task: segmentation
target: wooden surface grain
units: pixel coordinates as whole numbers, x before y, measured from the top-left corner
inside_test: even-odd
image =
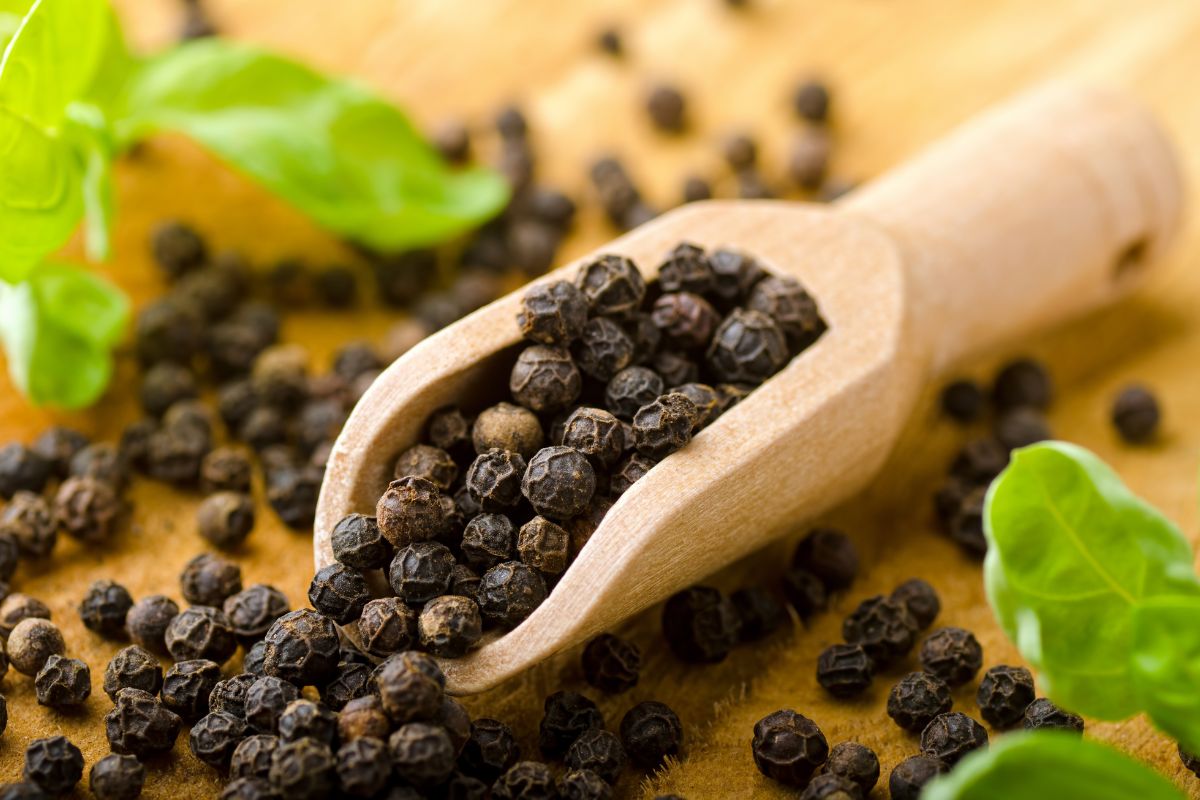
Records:
[[[1200,8],[1188,0],[1072,0],[1051,4],[1028,0],[990,2],[759,0],[740,13],[715,0],[618,0],[591,3],[548,0],[362,0],[338,4],[299,0],[212,0],[213,17],[228,34],[289,52],[337,72],[356,76],[403,103],[423,125],[458,116],[483,126],[499,103],[514,98],[528,108],[545,178],[578,195],[586,195],[585,166],[600,151],[623,154],[654,203],[673,204],[685,172],[709,174],[728,195],[731,183],[720,171],[717,143],[726,131],[745,128],[762,137],[769,176],[782,176],[786,143],[797,127],[788,114],[788,91],[797,78],[815,71],[835,86],[835,174],[858,179],[878,174],[972,113],[1033,81],[1066,71],[1133,87],[1164,120],[1180,149],[1192,185],[1200,184],[1200,47]],[[882,712],[890,673],[862,700],[837,704],[820,692],[813,677],[815,655],[839,636],[840,617],[860,599],[916,574],[933,581],[945,601],[942,623],[966,626],[980,635],[987,665],[1016,661],[983,600],[978,567],[935,532],[927,498],[963,433],[937,420],[928,391],[880,480],[830,518],[850,532],[864,555],[864,575],[827,613],[761,647],[737,649],[722,665],[690,668],[675,661],[660,647],[654,610],[624,628],[647,653],[642,682],[628,694],[600,700],[610,726],[637,700],[660,699],[677,708],[686,726],[687,757],[642,783],[630,773],[619,787],[624,797],[672,791],[687,797],[781,797],[789,794],[758,775],[748,755],[752,723],[780,707],[794,707],[819,722],[832,742],[854,737],[877,749],[886,771],[917,747]],[[1200,227],[1191,209],[1179,243],[1149,287],[1119,307],[958,368],[984,377],[1006,353],[1033,352],[1053,366],[1059,389],[1051,420],[1058,435],[1097,450],[1137,490],[1197,538],[1200,385],[1192,373],[1199,359]],[[84,631],[74,610],[90,579],[113,576],[137,594],[177,593],[177,570],[202,547],[191,520],[196,498],[152,483],[136,482],[132,518],[112,543],[97,551],[66,540],[45,567],[20,571],[16,587],[47,601],[64,630],[70,651],[91,663],[96,692],[82,715],[66,717],[35,705],[30,680],[10,672],[0,688],[9,699],[10,727],[0,739],[0,781],[16,778],[24,745],[32,737],[62,730],[83,748],[90,765],[106,748],[99,722],[109,702],[98,687],[104,665],[116,648]],[[244,250],[259,261],[294,254],[319,263],[347,255],[296,215],[182,141],[162,138],[118,170],[120,219],[114,259],[103,268],[142,302],[163,288],[146,258],[145,239],[154,222],[168,215],[193,220],[218,246]],[[28,409],[7,383],[0,387],[0,440],[31,439],[52,419],[64,419],[101,437],[115,437],[121,424],[137,416],[131,365],[123,362],[113,391],[97,409],[73,416]],[[241,559],[246,580],[274,583],[297,605],[303,602],[311,557],[309,537],[285,530],[265,509]],[[546,692],[581,681],[572,653],[470,702],[472,712],[507,719],[529,744]],[[1150,448],[1120,446],[1106,419],[1113,392],[1130,379],[1147,382],[1160,392],[1167,411],[1163,436]],[[373,310],[351,314],[306,313],[287,318],[284,338],[308,345],[319,364],[345,339],[378,337],[396,317]],[[1124,747],[1158,768],[1196,798],[1200,784],[1180,766],[1170,742],[1139,720],[1088,725],[1093,735]],[[679,82],[693,102],[693,132],[679,140],[656,136],[639,113],[642,92],[659,78]],[[151,766],[146,797],[208,797],[218,790],[215,775],[189,756],[183,737],[175,754]],[[177,24],[177,8],[167,0],[121,0],[130,39],[146,49],[162,44]],[[722,586],[776,578],[786,544],[748,558],[713,579]],[[561,258],[588,251],[613,235],[590,203]],[[630,57],[616,63],[595,52],[591,42],[601,24],[616,24],[625,34]],[[973,685],[955,696],[961,708],[973,714]]]

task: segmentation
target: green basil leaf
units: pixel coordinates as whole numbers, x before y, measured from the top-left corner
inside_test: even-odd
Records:
[[[0,334],[8,359],[9,370],[16,385],[34,404],[73,408],[89,406],[100,396],[108,384],[112,373],[111,347],[121,336],[129,316],[128,301],[115,286],[89,273],[63,265],[42,265],[29,280],[16,285],[0,284]]]
[[[110,235],[114,213],[112,170],[115,148],[107,121],[102,111],[95,105],[76,102],[69,106],[65,135],[74,148],[82,170],[81,190],[84,209],[85,241],[89,259],[96,261],[106,260],[110,253]]]
[[[1027,659],[1039,672],[1048,695],[1074,711],[1105,719],[1122,719],[1142,709],[1129,672],[1135,607],[1146,598],[1177,594],[1200,597],[1200,583],[1193,572],[1191,547],[1171,522],[1131,493],[1104,463],[1082,448],[1054,441],[1016,451],[1009,466],[991,486],[985,509],[985,531],[990,545],[984,569],[988,596],[999,621]]]
[[[1067,732],[1039,731],[1004,735],[987,748],[968,755],[948,774],[938,778],[924,788],[921,800],[1013,800],[1017,798],[1087,798],[1091,800],[1182,800],[1183,796],[1170,781],[1150,768],[1113,748]]]
[[[1200,597],[1178,596],[1147,600],[1135,609],[1133,650],[1131,656],[1133,685],[1142,706],[1155,724],[1180,742],[1186,750],[1193,753],[1200,752],[1200,678]]]
[[[298,63],[240,44],[213,39],[186,44],[146,63],[132,78],[118,132],[122,145],[159,131],[176,131],[190,137],[321,224],[363,244],[385,251],[438,243],[475,226],[499,212],[507,202],[508,188],[500,176],[486,169],[450,170],[398,109],[349,81],[327,78]]]

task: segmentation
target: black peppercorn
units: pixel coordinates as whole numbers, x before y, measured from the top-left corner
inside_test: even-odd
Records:
[[[569,747],[565,757],[566,766],[572,770],[591,770],[611,784],[616,782],[625,766],[627,759],[620,739],[613,733],[602,728],[593,728],[582,733]]]
[[[581,770],[571,770],[564,773],[558,780],[557,786],[558,796],[562,800],[611,800],[613,792],[612,786],[594,771],[587,769]]]
[[[713,587],[696,586],[679,592],[667,600],[662,613],[662,625],[664,636],[675,655],[685,661],[696,663],[715,663],[723,660],[738,641],[741,622],[732,603]]]
[[[269,774],[272,755],[280,743],[278,737],[273,735],[256,734],[245,737],[234,749],[229,765],[229,774],[231,778],[269,778]]]
[[[596,42],[601,51],[613,57],[620,57],[624,51],[623,41],[619,30],[612,28],[605,28],[596,36]]]
[[[488,782],[492,782],[517,762],[520,756],[520,748],[510,728],[498,720],[481,717],[470,724],[470,736],[463,749],[459,759],[459,766],[465,772]]]
[[[421,612],[418,621],[418,631],[422,647],[434,655],[451,658],[461,657],[477,645],[482,634],[482,620],[479,607],[473,599],[452,595],[445,595],[429,601]]]
[[[510,375],[509,388],[514,399],[523,406],[541,414],[552,413],[567,408],[578,398],[582,388],[582,377],[570,354],[566,349],[533,344],[520,353]]]
[[[1001,729],[1013,726],[1021,720],[1026,708],[1037,698],[1032,675],[1027,668],[1002,665],[991,667],[986,671],[977,691],[977,702],[982,718],[995,728]]]
[[[42,601],[19,592],[15,592],[6,596],[0,604],[0,637],[10,637],[15,626],[23,620],[31,618],[50,619],[51,611]]]
[[[161,595],[151,595],[135,603],[128,611],[125,622],[126,630],[132,640],[137,644],[153,652],[165,652],[165,633],[171,621],[179,612],[178,605],[168,597]]]
[[[238,427],[237,438],[256,450],[261,451],[273,445],[282,444],[287,440],[286,419],[278,408],[264,405],[252,408]]]
[[[134,800],[141,794],[145,779],[145,768],[134,756],[109,754],[95,762],[90,771],[89,778],[89,788],[98,800]]]
[[[395,463],[394,474],[396,480],[409,476],[425,479],[442,491],[450,490],[458,475],[458,467],[453,458],[445,451],[430,445],[418,444],[402,452]]]
[[[130,645],[120,650],[109,662],[104,672],[103,689],[110,699],[115,699],[117,692],[124,688],[136,688],[154,695],[158,694],[163,685],[163,671],[158,661],[146,650],[136,645]]]
[[[36,617],[21,619],[12,629],[5,646],[8,659],[13,668],[23,674],[31,677],[37,675],[51,657],[65,654],[65,642],[59,629],[49,620]]]
[[[752,289],[767,273],[753,257],[737,251],[726,249],[720,249],[711,253],[708,260],[714,277],[713,294],[727,304],[748,298]]]
[[[447,779],[454,770],[456,754],[448,735],[444,729],[423,722],[412,722],[401,726],[389,736],[388,745],[395,773],[404,780],[416,786],[434,786]]]
[[[172,749],[181,727],[181,721],[179,717],[166,709],[156,697],[139,689],[126,688],[119,691],[114,701],[114,708],[105,715],[105,730],[111,748],[116,753],[134,755],[141,758],[167,752]]]
[[[526,291],[522,299],[522,306],[517,318],[517,324],[523,337],[536,343],[561,347],[568,345],[582,334],[588,311],[588,300],[576,286],[567,281],[557,281],[550,283],[537,285]]]
[[[262,584],[255,584],[229,597],[224,601],[223,610],[235,635],[244,643],[254,642],[262,638],[275,620],[288,612],[289,608],[287,600],[283,593],[271,586]]]
[[[384,657],[410,648],[415,640],[417,616],[399,597],[373,599],[365,605],[360,616],[358,630],[363,647],[369,653],[376,656]]]
[[[788,175],[802,189],[812,191],[819,189],[825,180],[832,151],[832,142],[828,133],[822,129],[810,128],[802,131],[792,139],[788,160]]]
[[[822,773],[813,777],[800,795],[800,800],[862,800],[863,795],[857,784],[845,777],[831,773]]]
[[[768,636],[788,623],[789,619],[785,605],[775,594],[761,587],[751,586],[733,592],[730,597],[740,620],[740,639],[744,642],[757,641]]]
[[[90,543],[103,542],[109,538],[122,508],[121,501],[111,484],[95,478],[85,477],[71,477],[62,483],[55,496],[54,507],[54,517],[61,530],[73,538]]]
[[[291,742],[282,744],[273,752],[270,773],[270,783],[280,796],[300,800],[319,800],[333,795],[337,785],[336,762],[327,744],[304,738]]]
[[[972,490],[965,496],[949,523],[949,535],[966,553],[977,558],[981,558],[986,555],[988,546],[983,527],[983,513],[988,487],[985,485]]]
[[[847,741],[833,747],[822,770],[824,774],[836,775],[855,784],[864,798],[868,796],[878,781],[880,773],[880,764],[877,756],[870,748],[857,742]]]
[[[587,507],[595,491],[595,472],[585,456],[571,447],[553,446],[541,449],[530,461],[522,481],[522,492],[538,514],[558,520],[564,520],[582,513]]]
[[[239,448],[231,446],[218,447],[204,457],[201,466],[201,483],[203,490],[210,493],[217,492],[244,493],[250,490],[252,469],[250,461],[245,452]]]
[[[361,737],[342,745],[337,754],[337,771],[342,790],[352,797],[370,797],[381,791],[386,785],[391,775],[390,757],[386,743],[377,738]]]
[[[792,104],[796,114],[803,119],[809,122],[819,124],[825,122],[829,116],[830,98],[830,92],[825,83],[818,79],[808,79],[799,85],[794,91],[792,97]]]
[[[517,549],[521,561],[546,576],[555,576],[564,572],[568,563],[570,552],[570,535],[565,529],[541,516],[537,516],[522,526],[517,537]]]
[[[151,367],[144,373],[140,393],[141,404],[146,413],[153,417],[161,417],[169,407],[181,400],[195,399],[198,395],[198,389],[195,377],[189,368],[170,362],[161,362]]]
[[[220,796],[220,800],[278,800],[279,795],[267,779],[255,777],[235,778],[224,786]]]
[[[83,775],[84,761],[81,751],[64,736],[59,735],[54,737],[33,739],[26,748],[23,772],[23,778],[48,794],[54,796],[70,793]]]
[[[310,604],[319,612],[340,624],[346,624],[358,618],[370,597],[370,591],[364,575],[357,570],[336,562],[319,569],[311,581],[308,596]]]
[[[605,393],[605,405],[612,414],[623,420],[631,420],[640,408],[652,402],[664,392],[664,381],[660,375],[647,367],[633,366],[625,369],[613,376],[606,386]],[[625,442],[628,447],[633,442]]]
[[[394,722],[399,723],[434,719],[439,713],[443,704],[445,678],[435,661],[426,654],[409,651],[390,656],[374,670],[373,679],[377,693],[381,699],[384,711]]]
[[[445,546],[435,542],[418,542],[398,550],[388,569],[389,582],[395,594],[410,603],[422,603],[445,593],[448,589],[455,560],[453,553]]]
[[[209,693],[208,700],[208,711],[221,711],[229,713],[241,718],[246,718],[246,698],[250,687],[257,680],[257,676],[247,673],[242,673],[223,680],[219,680]]]
[[[375,518],[359,514],[351,514],[340,520],[335,526],[331,535],[331,547],[336,560],[348,566],[365,570],[385,567],[390,562],[393,552],[390,543],[383,537]]]
[[[751,291],[747,303],[748,307],[766,314],[780,327],[793,351],[799,352],[817,340],[826,328],[815,301],[795,278],[769,276],[757,282]]]
[[[622,327],[611,319],[604,317],[595,317],[587,321],[578,340],[573,344],[572,351],[576,364],[586,374],[600,381],[608,381],[618,372],[631,364],[635,354],[635,343]]]
[[[663,380],[664,385],[675,387],[671,391],[682,391],[695,401],[706,404],[708,397],[697,397],[685,387],[695,386],[699,376],[699,365],[685,354],[671,350],[663,350],[654,354],[650,364]],[[705,419],[702,424],[698,421],[697,428],[701,427],[711,420]]]
[[[79,613],[84,626],[106,638],[116,638],[123,635],[126,615],[133,604],[132,598],[127,590],[121,585],[109,580],[98,580],[91,584],[86,595],[79,605]]]
[[[198,310],[190,303],[169,296],[147,304],[139,313],[136,322],[136,349],[139,360],[144,364],[149,365],[165,361],[187,364],[200,347],[203,319]]]
[[[1145,386],[1135,384],[1123,388],[1114,400],[1111,412],[1111,420],[1124,441],[1131,444],[1143,444],[1153,439],[1159,426],[1161,415],[1159,403],[1154,394]]]
[[[154,259],[171,280],[179,279],[185,274],[201,267],[209,260],[205,241],[196,230],[182,222],[170,221],[157,226],[151,237],[151,248]]]
[[[471,431],[472,425],[460,409],[452,405],[436,411],[431,415],[427,424],[427,438],[431,444],[456,456],[464,454],[471,443]]]
[[[631,761],[642,768],[650,770],[657,769],[667,757],[677,755],[682,744],[683,730],[681,723],[676,713],[663,703],[652,701],[645,701],[633,706],[622,718],[619,729],[622,744]]]
[[[782,586],[783,594],[802,620],[806,620],[817,612],[825,609],[828,604],[828,596],[823,583],[817,576],[803,568],[791,568],[784,573]]]
[[[391,482],[378,502],[376,521],[382,535],[395,547],[403,547],[415,542],[424,542],[435,538],[442,530],[445,524],[445,514],[437,487],[425,479],[414,477],[405,477]]]
[[[1200,758],[1185,751],[1180,744],[1177,749],[1179,757],[1183,765],[1196,776],[1200,778]]]
[[[605,255],[582,266],[577,274],[575,285],[585,294],[591,314],[600,316],[627,317],[636,312],[641,305],[646,293],[646,284],[635,264],[625,256]]]
[[[268,502],[284,524],[298,530],[311,527],[315,513],[317,498],[323,478],[323,469],[309,466],[294,467],[271,471],[267,477],[267,498]]]
[[[917,624],[904,605],[879,595],[863,601],[843,622],[843,636],[848,643],[861,645],[878,667],[887,666],[904,656],[912,649],[918,628]]]
[[[335,622],[310,609],[301,609],[282,616],[272,624],[265,637],[264,669],[267,675],[272,675],[300,686],[324,684],[336,671],[339,652],[339,640]]]
[[[895,767],[889,777],[889,792],[892,800],[919,800],[923,787],[939,775],[949,770],[948,766],[941,760],[923,755],[910,756]]]
[[[511,520],[502,514],[486,513],[473,517],[463,531],[461,545],[463,555],[470,566],[478,570],[485,570],[503,561],[512,560],[515,551],[514,542],[515,533]]]
[[[675,87],[668,85],[660,85],[652,89],[646,100],[646,109],[654,126],[659,130],[665,133],[676,134],[682,133],[686,126],[686,106],[683,94]]]
[[[219,608],[197,605],[186,609],[173,618],[167,628],[164,639],[168,651],[176,661],[201,658],[223,663],[237,650],[237,641],[228,620]]]
[[[585,678],[590,685],[603,691],[611,693],[624,692],[637,684],[641,665],[641,652],[637,646],[610,634],[602,634],[589,641],[582,654],[582,667]]]
[[[57,527],[48,505],[40,495],[25,491],[20,491],[13,495],[8,505],[0,512],[0,530],[12,537],[15,541],[21,556],[33,559],[44,559],[51,553],[57,541]]]
[[[188,561],[180,576],[181,590],[185,600],[194,605],[221,606],[226,598],[242,590],[241,570],[238,565],[222,557],[210,554],[201,554]]]
[[[291,702],[300,697],[296,686],[282,679],[270,675],[257,678],[246,689],[244,701],[244,717],[249,726],[254,730],[264,734],[275,734],[278,727],[280,717]]]
[[[456,754],[460,754],[470,738],[470,728],[471,722],[469,713],[461,704],[449,697],[445,697],[438,715],[432,720],[433,724],[440,726],[447,732]]]
[[[226,769],[234,751],[246,734],[246,726],[242,720],[225,712],[212,712],[203,717],[191,726],[189,737],[189,746],[192,753],[202,762],[218,769]]]
[[[922,731],[934,717],[947,712],[952,708],[953,699],[949,688],[941,678],[928,672],[913,672],[908,674],[893,686],[889,694],[887,705],[887,713],[902,729],[915,733]]]
[[[806,785],[816,770],[826,761],[829,751],[827,740],[817,725],[811,720],[791,710],[784,709],[773,713],[756,722],[751,748],[755,764],[764,775],[787,785],[799,787]]]
[[[969,752],[987,745],[988,737],[986,730],[975,720],[959,712],[948,712],[936,716],[921,733],[921,751],[923,755],[940,760],[952,766]]]
[[[78,431],[62,426],[55,425],[47,429],[35,440],[30,449],[48,464],[52,473],[60,479],[68,476],[72,458],[80,451],[89,445],[88,437]]]
[[[996,419],[993,429],[994,436],[1002,445],[1010,450],[1023,447],[1052,438],[1052,433],[1042,412],[1033,407],[1018,407],[1002,412]]]
[[[816,673],[818,683],[832,695],[839,698],[849,698],[860,694],[870,687],[874,674],[874,664],[860,645],[835,644],[822,651],[818,658]]]
[[[603,728],[603,718],[594,702],[582,694],[570,691],[559,691],[548,696],[544,703],[544,714],[539,727],[539,747],[542,753],[548,757],[556,758],[564,756],[571,745],[586,731]]]
[[[43,491],[52,471],[53,464],[33,450],[19,443],[11,443],[0,448],[0,496],[9,501],[19,492],[24,491],[39,494]]]
[[[519,761],[498,778],[492,788],[492,799],[497,800],[555,800],[558,796],[553,773],[547,765],[531,761]]]
[[[940,396],[940,404],[943,412],[953,420],[965,424],[976,421],[982,415],[986,401],[982,388],[972,379],[960,379],[951,382],[944,387]]]
[[[347,703],[368,693],[371,673],[371,667],[366,664],[342,660],[338,665],[337,675],[321,689],[321,699],[324,704],[335,711],[340,711]]]
[[[197,529],[201,536],[217,547],[224,549],[235,548],[243,542],[254,527],[255,521],[254,505],[250,496],[241,492],[227,491],[219,491],[206,498],[199,506],[197,512]]]
[[[664,294],[655,301],[651,314],[652,320],[671,344],[683,350],[689,351],[701,349],[709,342],[719,322],[719,316],[710,304],[697,294],[681,291]]]
[[[689,175],[684,180],[681,194],[683,204],[712,199],[713,195],[712,187],[709,181],[697,175]]]
[[[609,487],[610,495],[614,498],[618,497],[626,491],[635,483],[642,478],[656,465],[657,461],[634,452],[619,464],[611,475]]]
[[[633,417],[633,428],[636,446],[639,453],[650,458],[661,459],[686,445],[691,439],[692,431],[698,417],[696,406],[689,397],[681,393],[671,392],[642,407]]]
[[[788,359],[788,352],[783,332],[768,315],[753,309],[735,309],[718,326],[707,352],[708,365],[721,381],[736,383],[741,382],[756,384],[764,381],[784,366]]]
[[[1082,733],[1085,726],[1084,720],[1079,716],[1061,708],[1046,698],[1037,698],[1027,706],[1023,713],[1023,727],[1028,730],[1047,729],[1065,730]]]
[[[304,698],[299,698],[290,702],[279,715],[278,722],[279,737],[282,742],[290,742],[305,738],[312,739],[331,746],[334,742],[337,734],[336,715],[323,705]]]
[[[997,373],[992,390],[994,402],[1000,411],[1023,406],[1028,406],[1043,410],[1049,406],[1053,396],[1053,385],[1049,374],[1044,365],[1032,359],[1022,358],[1008,363]]]
[[[383,710],[382,702],[376,694],[367,694],[347,702],[338,715],[338,731],[340,740],[344,742],[353,740],[361,737],[386,738],[391,729],[391,724]]]
[[[485,572],[481,578],[477,596],[479,608],[485,620],[507,629],[515,628],[544,601],[547,592],[544,580],[539,573],[523,563],[510,561],[499,564]]]
[[[800,541],[793,557],[793,566],[802,568],[817,576],[828,590],[832,591],[848,587],[856,577],[859,567],[859,559],[857,551],[849,537],[840,531],[818,527]]]
[[[213,661],[204,659],[193,659],[176,662],[168,669],[161,680],[161,700],[165,707],[185,720],[193,720],[209,712],[210,697],[221,678],[220,665]],[[152,694],[157,693],[143,686],[134,686]],[[105,689],[108,693],[108,681],[106,673]]]
[[[934,631],[922,644],[920,651],[920,660],[924,669],[940,678],[952,687],[961,685],[973,679],[982,665],[982,648],[972,633],[961,628],[947,627]]]
[[[77,707],[83,704],[91,693],[91,674],[88,665],[81,660],[57,655],[50,655],[35,677],[35,691],[38,704],[61,710]]]
[[[890,595],[890,599],[903,604],[921,629],[928,628],[936,618],[941,609],[939,597],[932,586],[923,580],[916,578],[912,578],[899,585]]]

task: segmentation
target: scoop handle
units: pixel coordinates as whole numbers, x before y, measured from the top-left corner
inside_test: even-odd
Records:
[[[1136,285],[1179,227],[1183,192],[1179,163],[1164,133],[1147,109],[1126,93],[1058,81],[1028,91],[963,125],[936,145],[839,202],[844,211],[870,219],[891,234],[902,250],[908,269],[912,328],[928,350],[934,371],[940,371],[967,352],[989,347],[1102,305]]]

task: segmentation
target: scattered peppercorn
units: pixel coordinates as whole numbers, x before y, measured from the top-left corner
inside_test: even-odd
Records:
[[[730,598],[738,615],[740,623],[740,639],[744,642],[756,641],[765,638],[788,623],[789,619],[786,608],[781,600],[765,588],[757,586],[750,586],[733,592]]]
[[[787,601],[796,611],[802,620],[806,620],[818,611],[824,610],[829,602],[824,584],[817,576],[805,569],[793,567],[784,573],[782,588]]]
[[[1013,726],[1022,718],[1026,709],[1037,698],[1032,675],[1027,668],[1001,665],[990,668],[986,671],[977,691],[977,703],[984,720],[995,728],[1001,729]]]
[[[171,750],[181,728],[181,720],[177,715],[166,709],[156,697],[140,689],[126,688],[118,692],[114,701],[114,707],[105,717],[105,731],[113,752],[127,754],[143,758]]]
[[[128,755],[109,754],[96,761],[89,773],[89,788],[98,800],[134,800],[141,794],[145,780],[145,767],[135,757]]]
[[[816,724],[811,720],[791,710],[784,709],[773,713],[756,722],[751,748],[756,766],[766,776],[787,785],[802,787],[806,785],[816,770],[826,761],[829,751],[827,740]]]
[[[498,778],[492,787],[492,799],[497,800],[519,800],[523,798],[530,800],[553,800],[557,795],[557,789],[552,771],[546,764],[530,761],[519,761]]]
[[[111,484],[92,477],[72,477],[63,482],[55,496],[54,507],[54,517],[61,530],[73,538],[86,542],[95,543],[108,540],[122,508],[121,501]]]
[[[19,592],[14,592],[6,597],[0,604],[0,636],[9,637],[17,624],[23,620],[31,618],[50,619],[51,611],[42,601]]]
[[[793,566],[805,569],[820,579],[827,590],[832,591],[845,588],[851,584],[856,576],[859,568],[859,559],[857,551],[849,537],[840,531],[823,528],[819,528],[812,531],[800,541],[793,557]]]
[[[336,560],[348,566],[360,569],[375,569],[384,567],[390,562],[393,552],[390,543],[383,537],[375,518],[359,514],[352,514],[345,517],[336,524],[331,535],[331,547]]]
[[[1043,410],[1049,406],[1053,396],[1053,386],[1049,373],[1043,364],[1028,358],[1021,358],[1010,362],[1002,367],[996,376],[993,387],[993,399],[998,409],[1002,411],[1023,406],[1029,406]]]
[[[568,532],[555,523],[538,515],[522,526],[517,537],[517,551],[522,562],[546,576],[556,576],[565,571],[570,554],[570,538]]]
[[[835,644],[822,651],[818,658],[816,675],[818,683],[832,695],[839,698],[849,698],[857,695],[869,688],[874,676],[874,664],[863,648],[856,644]]]
[[[642,768],[650,770],[657,769],[667,757],[677,755],[681,747],[683,735],[682,725],[676,713],[663,703],[652,701],[645,701],[633,706],[623,717],[619,726],[621,742],[631,761]]]
[[[197,511],[197,527],[201,536],[217,547],[224,549],[232,549],[243,543],[254,527],[255,521],[254,505],[250,496],[241,492],[231,491],[219,491],[212,494],[201,503]]]
[[[154,695],[158,694],[163,685],[163,671],[158,661],[149,652],[137,645],[131,645],[119,650],[108,663],[104,672],[103,689],[110,699],[115,699],[117,692],[124,688],[137,688]]]
[[[952,707],[953,701],[950,689],[942,679],[935,675],[927,672],[911,672],[894,685],[889,694],[887,705],[887,713],[902,729],[915,733],[922,731],[934,718],[949,711]]]
[[[824,123],[829,116],[830,100],[830,91],[824,82],[814,78],[805,81],[796,87],[792,96],[792,104],[796,114],[803,119],[809,122],[819,124]]]
[[[33,450],[20,443],[11,443],[0,448],[0,497],[11,501],[17,493],[22,491],[40,494],[44,489],[52,471],[53,464]]]
[[[635,645],[625,641],[612,634],[602,634],[589,641],[582,654],[582,667],[585,678],[590,685],[605,692],[614,693],[624,692],[637,684],[641,665],[641,652]]]
[[[847,741],[833,747],[822,770],[823,774],[836,775],[853,783],[864,798],[868,796],[878,781],[880,773],[880,764],[877,756],[870,748],[857,742]]]
[[[919,800],[923,787],[937,776],[949,770],[947,764],[939,759],[917,754],[906,759],[895,767],[889,777],[889,792],[892,800]]]
[[[683,185],[682,196],[683,203],[688,203],[711,199],[713,196],[713,191],[710,183],[702,177],[695,175],[690,175],[685,178]]]
[[[1157,399],[1150,389],[1142,385],[1135,384],[1124,387],[1114,400],[1111,412],[1111,420],[1124,441],[1131,444],[1143,444],[1153,439],[1158,429],[1161,416],[1160,406]]]
[[[186,720],[194,720],[208,712],[210,707],[210,697],[221,678],[220,665],[213,661],[201,659],[178,661],[170,667],[161,679],[161,699],[165,708]],[[132,685],[154,695],[157,691],[142,685]],[[109,684],[106,672],[105,691],[108,692]],[[112,692],[109,697],[113,697],[117,692]]]
[[[975,720],[959,712],[948,712],[936,716],[921,733],[921,750],[923,755],[941,760],[948,764],[953,765],[969,752],[987,745],[988,737],[986,730]]]
[[[940,678],[952,687],[961,685],[973,679],[982,665],[982,649],[973,634],[961,628],[947,627],[934,631],[922,644],[920,651],[920,660],[924,669]]]
[[[64,736],[59,735],[54,737],[34,739],[26,748],[23,775],[25,780],[36,785],[39,789],[53,796],[70,793],[83,775],[84,761],[81,751]]]
[[[36,617],[21,619],[12,629],[5,646],[9,661],[14,669],[23,674],[32,677],[37,675],[52,656],[62,656],[65,652],[65,642],[59,629],[49,620]]]
[[[590,770],[611,784],[616,782],[625,766],[627,758],[620,739],[613,733],[602,728],[592,728],[582,733],[569,747],[564,760],[570,770]]]
[[[278,726],[280,740],[285,743],[307,738],[329,745],[334,743],[337,733],[336,715],[323,705],[304,698],[298,698],[289,703],[279,715]]]
[[[180,576],[181,591],[185,599],[194,605],[213,606],[221,606],[226,599],[242,590],[242,580],[240,567],[234,563],[219,556],[205,553],[197,556],[187,562]]]
[[[255,642],[263,637],[273,622],[288,612],[289,608],[287,600],[283,593],[271,586],[262,584],[255,584],[225,599],[222,609],[236,637],[244,643]]]
[[[796,135],[792,141],[788,164],[789,177],[801,188],[810,191],[818,190],[826,177],[832,148],[832,142],[827,132],[817,128],[809,128]]]
[[[165,652],[165,634],[170,623],[179,612],[178,605],[168,597],[161,595],[151,595],[135,603],[127,613],[125,622],[126,630],[134,642],[153,652]]]
[[[891,601],[902,603],[922,630],[930,626],[940,612],[940,601],[936,592],[930,584],[923,580],[916,578],[912,578],[899,585],[890,596]]]
[[[439,712],[443,703],[445,678],[435,662],[429,656],[417,652],[409,651],[390,656],[374,670],[373,677],[376,691],[382,701],[384,711],[394,722],[403,724],[412,721],[433,719]]]
[[[79,613],[84,626],[106,638],[116,638],[123,634],[126,616],[133,604],[132,598],[127,590],[121,585],[109,580],[100,580],[92,583],[79,606]]]
[[[996,419],[993,429],[994,436],[1002,445],[1011,450],[1023,447],[1052,438],[1052,433],[1042,412],[1035,408],[1025,406],[1011,409],[1001,413]]]
[[[539,573],[521,562],[509,561],[497,565],[486,571],[481,578],[477,597],[480,610],[485,620],[507,629],[516,627],[545,599],[547,592],[544,580]]]
[[[950,537],[968,554],[980,559],[986,554],[988,545],[983,528],[983,513],[988,487],[984,485],[972,490],[965,496],[950,523]]]
[[[482,620],[479,607],[473,599],[452,595],[445,595],[429,601],[419,615],[418,630],[422,646],[429,652],[435,655],[452,658],[461,656],[477,645],[482,634]]]
[[[81,706],[91,694],[91,675],[89,667],[82,660],[56,655],[50,655],[34,680],[37,703],[60,710]]]
[[[564,773],[559,779],[557,785],[558,796],[563,800],[608,800],[612,797],[613,789],[600,775],[589,769],[571,770]]]
[[[1037,698],[1024,709],[1023,716],[1023,727],[1028,730],[1046,729],[1067,730],[1082,733],[1085,725],[1083,718],[1061,708],[1046,698]]]
[[[686,126],[686,105],[684,95],[676,87],[668,85],[660,85],[653,88],[646,98],[646,109],[654,126],[659,130],[666,133],[677,134],[682,133]]]

